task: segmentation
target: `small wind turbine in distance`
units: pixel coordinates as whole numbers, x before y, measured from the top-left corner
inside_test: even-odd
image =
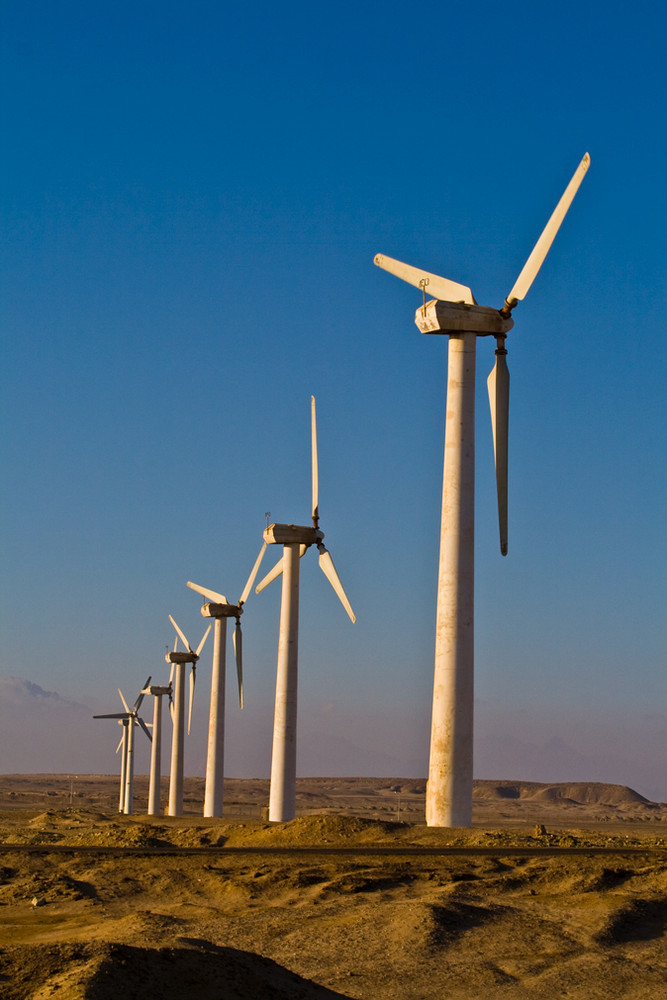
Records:
[[[185,667],[186,663],[191,663],[189,709],[188,718],[188,734],[190,729],[195,683],[196,665],[211,628],[209,625],[196,651],[192,650],[188,640],[171,615],[168,616],[177,633],[173,651],[166,653],[165,660],[172,664],[173,693],[172,738],[168,812],[168,816],[181,816],[183,811],[184,732],[185,717],[184,704],[184,687]],[[186,651],[182,652],[177,650],[178,635],[186,647]]]
[[[144,697],[144,693],[142,689],[131,710],[127,704],[122,692],[119,687],[118,691],[125,710],[124,712],[92,716],[96,718],[109,718],[118,720],[123,727],[123,734],[116,752],[122,747],[121,770],[121,784],[119,808],[119,812],[132,815],[133,809],[134,748],[134,730],[136,726],[140,726],[151,742],[152,737],[144,721],[139,716],[138,712]],[[148,687],[151,679],[149,675],[144,687]]]
[[[488,380],[495,457],[501,552],[507,554],[507,488],[509,377],[506,361],[505,339],[512,326],[511,311],[526,295],[538,272],[591,162],[586,152],[501,309],[479,306],[468,287],[379,254],[374,259],[375,264],[422,290],[425,303],[417,310],[415,321],[422,333],[449,336],[444,465],[430,755],[426,799],[426,821],[429,826],[468,826],[472,823],[474,626],[474,442],[476,341],[478,336],[496,337],[496,362]],[[426,294],[436,297],[427,303]]]
[[[233,617],[236,621],[233,640],[237,672],[240,708],[243,708],[242,636],[240,618],[243,613],[245,603],[256,578],[266,547],[266,541],[262,547],[237,605],[229,603],[224,595],[189,581],[187,586],[208,599],[210,603],[205,603],[201,610],[202,615],[214,619],[214,638],[206,773],[203,817],[219,817],[223,815],[224,781],[224,746],[227,619]]]
[[[315,397],[311,397],[312,508],[312,527],[276,523],[268,526],[263,535],[266,544],[279,544],[283,546],[283,556],[256,588],[257,594],[279,575],[283,574],[280,622],[269,807],[269,820],[273,822],[287,821],[295,818],[296,798],[296,752],[299,596],[299,558],[314,544],[319,552],[319,565],[335,591],[352,622],[356,619],[337,573],[331,556],[323,543],[324,534],[319,527],[318,471]]]
[[[161,752],[162,732],[162,698],[167,695],[171,704],[172,692],[171,683],[167,686],[146,686],[141,694],[153,696],[154,700],[152,731],[152,740],[147,815],[160,815]]]

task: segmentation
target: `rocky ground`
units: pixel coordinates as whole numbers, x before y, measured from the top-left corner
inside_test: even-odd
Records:
[[[186,816],[181,819],[116,814],[117,779],[95,776],[0,776],[0,995],[5,1000],[95,1000],[197,996],[199,1000],[349,998],[420,1000],[452,998],[663,998],[667,996],[667,806],[648,802],[630,790],[610,785],[542,785],[513,782],[481,782],[476,785],[475,824],[471,830],[432,830],[422,826],[423,782],[363,779],[305,779],[299,783],[299,818],[285,825],[263,821],[266,782],[228,782],[227,800],[231,815],[221,820],[202,820],[198,779],[186,783]],[[613,855],[536,855],[534,847],[613,846]],[[446,846],[488,848],[485,854],[411,854],[402,850],[411,846],[435,848]],[[177,855],[150,852],[172,846],[216,848],[212,853]],[[303,847],[332,848],[349,848],[344,854],[304,853]],[[118,856],[109,847],[139,847],[141,852]],[[35,853],[11,849],[22,844],[44,847]],[[389,848],[390,854],[366,854],[371,847]],[[235,847],[260,849],[251,855],[229,850]],[[100,853],[81,852],[79,847],[100,847]]]

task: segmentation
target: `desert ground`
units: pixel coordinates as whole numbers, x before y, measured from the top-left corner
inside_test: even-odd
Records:
[[[667,998],[667,804],[653,803],[621,785],[476,781],[472,829],[436,830],[423,826],[424,780],[310,777],[298,781],[298,816],[288,824],[267,823],[268,781],[227,780],[224,819],[202,819],[203,780],[186,778],[183,818],[146,817],[147,779],[137,778],[134,815],[118,815],[118,777],[89,775],[0,775],[0,996],[5,1000],[96,1000],[146,998],[217,1000],[263,1000],[345,998],[419,1000],[563,998]]]

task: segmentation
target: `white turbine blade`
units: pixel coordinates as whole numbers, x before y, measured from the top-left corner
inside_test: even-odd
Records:
[[[198,658],[203,648],[208,636],[211,629],[211,625],[209,625],[205,632],[195,653],[195,656]]]
[[[214,603],[225,604],[229,603],[226,597],[219,593],[196,584],[188,580],[187,586],[201,595],[207,598]]]
[[[472,305],[476,304],[472,291],[468,287],[381,254],[377,254],[374,258],[375,264],[399,278],[423,290],[428,297],[448,302],[462,302]]]
[[[318,543],[319,557],[319,565],[335,591],[352,622],[356,622],[356,617],[352,609],[334,565],[330,552],[326,548],[323,543]]]
[[[118,692],[119,694],[124,707],[127,714],[131,714],[131,711],[126,701],[120,688],[118,688]]]
[[[185,646],[186,650],[191,651],[192,647],[190,645],[188,640],[183,632],[179,627],[171,615],[168,616],[177,633],[181,638]]]
[[[188,721],[187,733],[190,734],[195,689],[196,675],[196,667],[194,662],[191,667],[189,689],[189,698]]]
[[[236,626],[232,638],[236,662],[240,708],[243,709],[243,681],[242,658],[242,634],[240,620],[237,618]]]
[[[316,406],[315,397],[311,395],[311,454],[312,476],[312,516],[314,524],[317,526],[319,515],[318,501],[319,503],[318,462],[317,439],[316,416]]]
[[[116,749],[115,754],[119,753],[123,744],[124,738],[124,734],[123,734]]]
[[[491,414],[497,489],[498,510],[501,554],[505,556],[508,550],[507,520],[508,506],[508,431],[510,378],[506,360],[506,353],[497,353],[494,367],[488,378],[487,383]]]
[[[278,561],[270,572],[265,576],[255,589],[255,593],[259,593],[283,572],[283,557]],[[300,545],[299,556],[301,559],[307,550],[307,545]]]
[[[170,671],[169,680],[169,686],[171,687],[173,679],[174,672],[175,670],[175,663],[172,662]]]
[[[148,738],[151,743],[152,741],[152,735],[149,730],[144,720],[137,716],[137,721],[139,725],[145,733]]]
[[[524,298],[533,282],[550,248],[564,218],[576,194],[590,163],[590,155],[586,153],[580,163],[524,266],[507,300],[510,303]]]
[[[247,581],[241,596],[237,605],[241,606],[246,602],[253,585],[261,564],[268,543],[264,542],[261,548],[250,575]]]

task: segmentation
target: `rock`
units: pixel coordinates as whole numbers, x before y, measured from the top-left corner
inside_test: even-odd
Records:
[[[46,898],[39,896],[34,896],[30,904],[34,907],[40,907],[46,905]]]

